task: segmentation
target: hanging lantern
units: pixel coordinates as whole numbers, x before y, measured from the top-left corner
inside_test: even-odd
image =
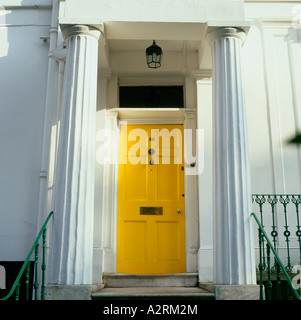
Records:
[[[163,53],[162,49],[157,45],[156,44],[155,40],[154,40],[152,45],[146,49],[146,58],[147,64],[149,68],[158,68],[161,66],[161,62]]]

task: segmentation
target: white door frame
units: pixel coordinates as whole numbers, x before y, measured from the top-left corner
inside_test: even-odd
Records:
[[[114,163],[104,163],[104,193],[103,197],[104,201],[103,206],[102,229],[103,272],[110,273],[116,273],[117,239],[117,230],[118,176],[118,150],[119,132],[120,124],[126,121],[129,124],[183,124],[185,129],[191,129],[193,133],[193,145],[195,145],[196,119],[196,109],[177,108],[167,109],[122,109],[118,108],[106,110],[106,126],[112,133],[106,140],[109,159]],[[199,226],[197,176],[193,175],[185,175],[185,214],[186,246],[186,273],[198,273],[198,267],[199,231]],[[185,171],[189,164],[185,164]]]

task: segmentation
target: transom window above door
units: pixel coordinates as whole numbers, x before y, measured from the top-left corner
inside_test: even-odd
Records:
[[[119,94],[120,102],[120,108],[184,108],[184,101],[183,86],[121,86]]]

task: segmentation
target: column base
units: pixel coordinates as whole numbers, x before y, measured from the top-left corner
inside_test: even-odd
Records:
[[[45,299],[48,300],[91,300],[92,286],[93,285],[46,285],[45,290]]]
[[[259,300],[260,296],[260,287],[257,285],[215,285],[215,296],[216,300]]]

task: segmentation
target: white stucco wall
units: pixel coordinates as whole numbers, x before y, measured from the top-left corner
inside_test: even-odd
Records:
[[[293,8],[298,4],[294,3],[286,4],[261,4],[247,3],[246,8],[246,16],[251,20],[251,28],[244,49],[244,60],[246,96],[248,114],[249,136],[253,193],[300,193],[300,155],[297,151],[297,147],[287,143],[295,135],[296,131],[300,131],[301,120],[300,116],[301,99],[298,93],[301,82],[300,72],[301,68],[301,52],[300,31],[292,28]],[[257,15],[254,11],[257,7]]]
[[[1,1],[0,4],[5,6],[5,16],[0,17],[0,127],[0,214],[0,260],[12,261],[25,259],[35,237],[36,231],[39,190],[39,176],[41,160],[46,83],[47,79],[48,47],[39,37],[49,35],[49,27],[51,10],[46,8],[40,9],[15,9],[13,5],[20,5],[49,4],[50,1],[43,1]]]
[[[243,50],[244,56],[244,63],[248,125],[252,188],[253,193],[261,193],[294,194],[301,192],[301,173],[300,169],[301,159],[300,151],[297,146],[287,143],[301,128],[301,100],[300,93],[301,78],[300,74],[301,66],[301,46],[300,29],[294,27],[297,16],[301,11],[300,2],[289,2],[285,3],[245,3],[246,17],[252,24]],[[288,208],[288,223],[292,233],[290,239],[290,250],[293,257],[291,262],[293,265],[298,263],[298,241],[295,235],[296,217],[294,205],[290,204]],[[287,258],[285,238],[283,234],[285,220],[281,204],[277,216],[280,239],[279,246],[283,248],[279,252],[285,263]],[[270,213],[265,219],[265,223],[269,231],[272,224]],[[268,204],[265,210],[266,214],[271,211]],[[258,205],[254,204],[254,209],[258,214]]]

